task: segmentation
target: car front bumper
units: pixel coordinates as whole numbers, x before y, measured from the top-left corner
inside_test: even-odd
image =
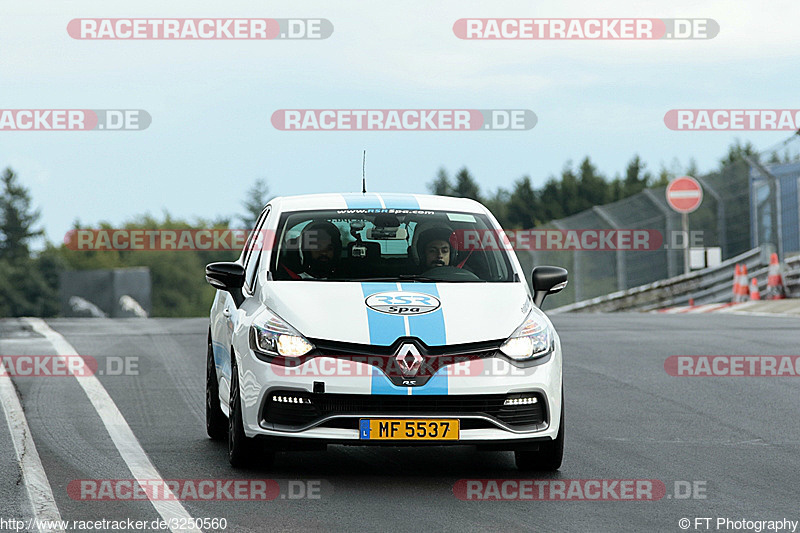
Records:
[[[239,362],[244,426],[247,437],[261,437],[298,442],[303,440],[326,443],[403,446],[461,444],[489,445],[507,443],[517,445],[555,439],[559,429],[562,397],[562,368],[560,342],[556,341],[553,353],[541,364],[524,368],[517,367],[498,357],[465,362],[441,368],[427,384],[419,387],[398,387],[392,384],[380,370],[367,364],[351,361],[345,363],[326,357],[316,357],[308,368],[302,365],[289,372],[286,368],[260,360],[249,349]],[[373,441],[360,439],[358,421],[364,418],[416,419],[421,418],[457,418],[462,422],[458,441]],[[512,423],[513,417],[503,417],[497,409],[498,399],[532,395],[537,396],[542,418],[531,423]],[[323,405],[315,416],[276,419],[269,415],[269,406],[275,395],[305,398],[316,405]],[[479,403],[484,399],[491,399],[494,411]],[[356,398],[355,402],[342,401]]]

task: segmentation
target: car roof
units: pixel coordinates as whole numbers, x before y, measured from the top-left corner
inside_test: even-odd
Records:
[[[327,193],[277,197],[268,202],[276,209],[282,212],[322,209],[352,209],[357,210],[361,209],[378,210],[388,209],[401,210],[433,210],[456,211],[483,214],[487,213],[487,209],[480,203],[471,199],[431,195],[392,193]]]

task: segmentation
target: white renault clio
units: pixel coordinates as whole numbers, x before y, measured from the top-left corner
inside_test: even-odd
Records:
[[[254,455],[254,443],[261,441],[257,454],[261,461],[274,457],[274,450],[323,448],[328,444],[440,445],[455,444],[514,451],[520,470],[556,470],[561,466],[564,444],[562,358],[559,336],[540,307],[544,297],[566,286],[567,270],[555,267],[535,267],[530,290],[518,261],[495,218],[482,204],[468,199],[422,195],[366,193],[309,195],[275,198],[264,209],[238,262],[208,264],[205,279],[218,290],[211,309],[207,359],[206,418],[209,437],[228,440],[230,464],[243,467]]]

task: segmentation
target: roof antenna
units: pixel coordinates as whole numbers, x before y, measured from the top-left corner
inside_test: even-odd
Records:
[[[366,187],[365,170],[365,166],[366,150],[363,151],[362,168],[362,194],[366,194]]]

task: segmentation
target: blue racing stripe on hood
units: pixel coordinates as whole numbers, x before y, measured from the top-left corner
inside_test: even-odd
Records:
[[[366,307],[369,332],[370,344],[388,346],[394,342],[400,337],[405,336],[405,324],[402,316],[381,313]],[[392,384],[382,370],[373,367],[371,378],[371,394],[408,394],[407,387],[398,387]],[[397,290],[397,285],[393,283],[371,283],[365,282],[361,284],[363,294],[365,299],[372,295],[377,293]]]
[[[443,312],[443,303],[436,311],[421,315],[409,315],[409,331],[411,336],[417,337],[428,346],[442,346],[447,344],[445,322]],[[448,381],[447,370],[438,372],[424,385],[413,389],[412,395],[433,394],[444,395],[448,394]],[[435,284],[416,283],[401,286],[403,290],[418,292],[431,295],[440,300],[438,290]]]
[[[366,306],[369,333],[370,344],[377,345],[386,346],[390,345],[400,337],[405,336],[405,327],[403,317],[398,315],[392,315],[378,312]],[[365,282],[361,284],[363,294],[365,299],[372,295],[377,293],[397,290],[396,284],[392,283],[369,283]]]
[[[441,306],[433,312],[420,315],[408,315],[410,336],[418,337],[424,343],[429,346],[441,346],[447,344],[446,337],[445,324],[442,307]],[[421,283],[417,283],[409,284],[401,285],[402,290],[413,292],[417,292],[433,296],[439,299],[439,294],[435,284]]]
[[[436,311],[422,315],[408,315],[404,316],[381,313],[367,307],[367,315],[370,344],[385,346],[391,345],[400,337],[406,336],[405,320],[408,320],[410,336],[418,338],[428,346],[442,346],[447,344],[444,316],[441,305]],[[418,387],[399,387],[393,384],[382,370],[373,367],[371,378],[371,394],[405,395],[410,393],[412,395],[448,395],[448,377],[446,371],[437,373],[425,385]],[[392,283],[371,283],[365,282],[360,285],[365,299],[373,294],[398,290],[397,285]],[[435,284],[413,283],[400,286],[400,290],[423,293],[439,298],[438,290]]]

